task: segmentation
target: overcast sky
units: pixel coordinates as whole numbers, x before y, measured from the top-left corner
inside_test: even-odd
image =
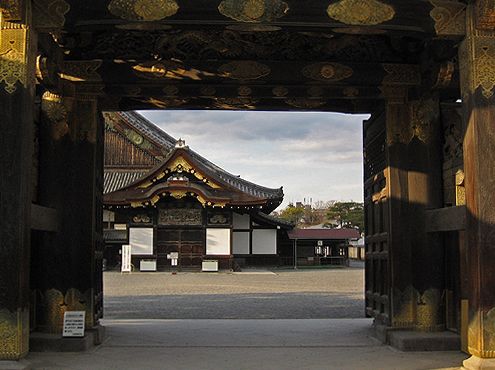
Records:
[[[183,138],[189,147],[226,170],[247,180],[272,188],[284,187],[285,199],[279,210],[290,202],[309,201],[348,200],[363,201],[362,182],[362,120],[368,116],[330,113],[262,112],[241,111],[148,111],[140,113],[175,138]]]

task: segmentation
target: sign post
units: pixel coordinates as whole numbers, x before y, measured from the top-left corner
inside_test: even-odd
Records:
[[[131,272],[131,245],[123,245],[122,248],[122,258],[121,269],[121,273],[126,272]]]
[[[64,314],[63,328],[63,332],[62,337],[84,337],[85,325],[85,311],[66,311]]]

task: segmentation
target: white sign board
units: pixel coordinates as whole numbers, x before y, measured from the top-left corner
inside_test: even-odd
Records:
[[[323,241],[322,240],[318,240],[317,245],[319,246],[323,246]]]
[[[84,337],[85,323],[85,311],[67,311],[64,313],[63,330],[63,337]]]
[[[131,246],[129,245],[123,245],[122,248],[122,255],[121,272],[131,272]]]

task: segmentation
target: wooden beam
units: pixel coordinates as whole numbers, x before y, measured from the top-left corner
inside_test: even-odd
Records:
[[[426,211],[426,231],[429,233],[441,232],[456,231],[465,230],[466,226],[466,206],[455,206],[453,207],[448,207],[437,209],[430,210]]]

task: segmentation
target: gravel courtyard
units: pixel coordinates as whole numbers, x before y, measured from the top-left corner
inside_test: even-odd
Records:
[[[304,270],[293,271],[289,270],[256,271],[237,273],[179,273],[173,276],[170,272],[121,274],[117,272],[104,272],[105,312],[105,319],[311,319],[334,318],[362,318],[364,314],[364,268],[340,268],[338,269]]]

